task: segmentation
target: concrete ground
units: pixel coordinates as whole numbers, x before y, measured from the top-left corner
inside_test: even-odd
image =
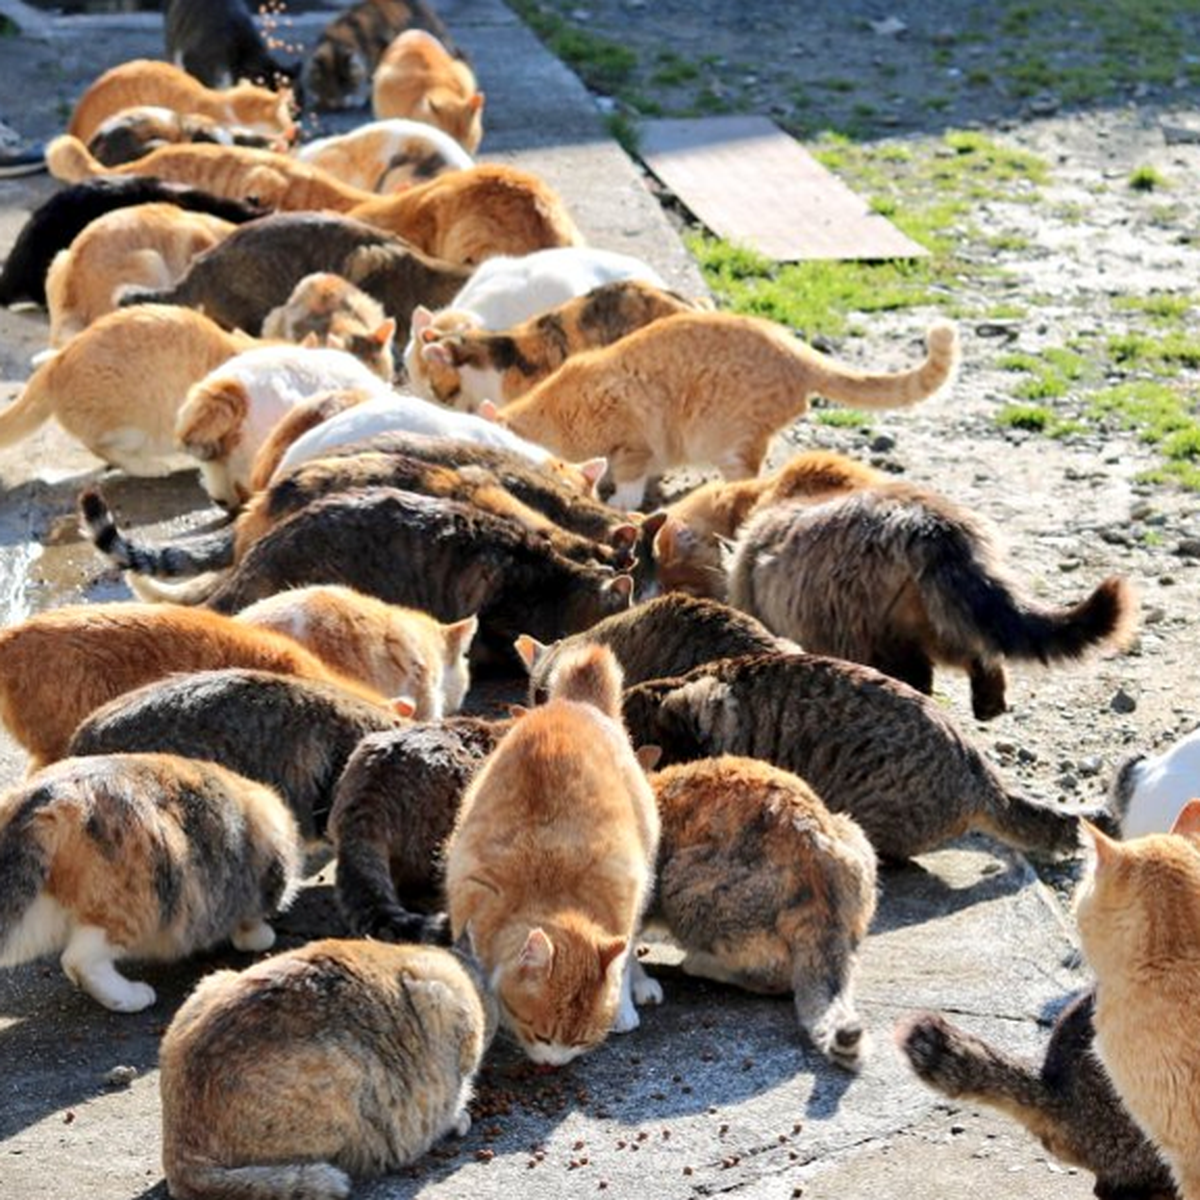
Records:
[[[1010,1049],[1036,1055],[1062,997],[1083,982],[1071,934],[1056,903],[1023,860],[976,838],[884,875],[879,915],[863,950],[858,999],[876,1049],[859,1077],[830,1068],[799,1040],[791,1006],[686,979],[670,946],[651,949],[667,1004],[643,1013],[643,1027],[554,1074],[533,1070],[509,1045],[497,1044],[480,1081],[481,1112],[466,1140],[450,1142],[404,1174],[361,1186],[355,1194],[373,1200],[384,1197],[735,1196],[941,1200],[990,1195],[1022,1200],[1069,1200],[1091,1194],[1091,1177],[1055,1164],[1030,1138],[1000,1116],[945,1104],[913,1080],[890,1041],[895,1019],[917,1008],[937,1008]],[[133,1017],[107,1013],[72,988],[52,961],[0,972],[0,1197],[4,1200],[126,1200],[162,1196],[156,1066],[158,1040],[178,1004],[207,969],[250,961],[231,951],[171,967],[134,967],[160,994],[157,1006]],[[632,163],[608,137],[585,90],[498,0],[454,0],[442,9],[474,61],[489,99],[484,156],[511,160],[541,173],[565,196],[585,233],[598,245],[641,254],[680,288],[698,289],[700,278]],[[81,482],[97,477],[98,464],[53,426],[0,454],[0,614],[5,624],[57,603],[126,595],[74,533],[73,502]],[[157,17],[32,18],[13,0],[0,0],[0,12],[17,16],[27,34],[0,42],[0,115],[35,137],[60,130],[70,104],[91,77],[119,60],[162,52]],[[129,522],[172,528],[212,517],[193,479],[125,480],[105,481]],[[45,335],[44,314],[0,310],[0,399],[16,394]],[[339,931],[327,863],[280,926],[283,946]],[[0,183],[0,253],[53,185],[43,178]],[[20,750],[1,739],[0,783],[16,782],[24,770]],[[326,16],[297,19],[297,39],[311,42]]]

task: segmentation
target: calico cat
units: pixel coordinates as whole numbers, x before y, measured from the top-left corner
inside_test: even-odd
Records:
[[[631,256],[585,246],[570,246],[547,249],[520,256],[497,255],[482,263],[439,312],[434,302],[416,307],[411,318],[412,331],[403,356],[410,385],[424,397],[452,404],[452,394],[458,382],[454,373],[447,373],[435,362],[426,362],[420,350],[425,342],[456,332],[508,329],[605,284],[633,278],[663,289],[667,286],[651,266]]]
[[[1200,938],[1200,800],[1188,800],[1168,834],[1151,835],[1125,843],[1112,840],[1099,830],[1084,824],[1095,858],[1077,896],[1075,910],[1083,952],[1096,977],[1095,1051],[1122,1102],[1167,1163],[1181,1200],[1200,1199],[1200,1116],[1195,1099],[1200,1093],[1200,1056],[1194,1031],[1197,972],[1196,944]]]
[[[68,126],[68,134],[86,144],[105,120],[121,110],[146,105],[165,107],[180,113],[194,113],[213,118],[227,125],[240,125],[270,136],[294,137],[291,97],[287,90],[278,92],[252,84],[243,83],[231,88],[213,90],[198,81],[178,66],[154,60],[140,59],[123,63],[105,72],[92,83],[76,106]]]
[[[306,63],[302,77],[306,94],[316,109],[337,109],[359,107],[368,103],[372,76],[385,50],[397,36],[407,29],[422,29],[436,37],[453,53],[458,54],[441,19],[423,0],[360,0],[331,21],[325,28],[314,51]]]
[[[0,859],[6,884],[0,892],[0,966],[13,965],[59,951],[64,974],[103,1006],[116,1012],[138,1012],[157,1000],[152,986],[124,978],[115,965],[123,957],[177,960],[229,938],[239,950],[268,949],[275,935],[264,919],[288,906],[302,878],[303,855],[295,822],[273,791],[212,763],[158,754],[71,759],[48,768],[0,797]]]
[[[395,118],[366,123],[346,133],[309,142],[295,150],[295,157],[329,172],[352,186],[380,194],[389,194],[436,177],[447,171],[466,169],[474,165],[472,157],[450,135],[424,121]]]
[[[445,851],[446,897],[454,936],[466,933],[496,989],[502,1019],[533,1061],[561,1065],[602,1042],[610,1030],[627,1033],[640,1023],[634,1003],[661,1003],[662,990],[638,964],[633,940],[651,891],[660,826],[653,796],[621,722],[621,673],[611,650],[589,646],[562,660],[551,679],[549,703],[524,715],[500,743],[469,786]]]
[[[339,582],[392,603],[419,608],[446,622],[477,614],[482,625],[473,650],[513,662],[512,641],[523,628],[548,641],[586,627],[629,604],[633,585],[629,575],[614,575],[610,569],[572,562],[551,551],[544,542],[510,521],[459,502],[425,497],[391,488],[374,488],[330,496],[299,510],[258,541],[207,601],[218,612],[235,612],[282,589],[322,581]]]
[[[816,504],[861,488],[886,482],[887,477],[870,467],[828,450],[801,451],[774,473],[738,481],[714,481],[701,485],[665,509],[653,543],[657,577],[663,589],[726,600],[729,581],[722,560],[722,539],[732,541],[748,518],[763,509],[788,501]]]
[[[792,993],[800,1026],[822,1054],[835,1064],[853,1070],[860,1068],[870,1045],[852,1000],[856,952],[875,914],[876,855],[861,828],[845,814],[832,814],[804,780],[760,761],[726,756],[668,768],[649,777],[662,827],[656,893],[646,925],[663,924],[688,953],[682,965],[685,972],[768,994]]]
[[[116,695],[175,672],[239,666],[271,670],[335,683],[382,706],[386,701],[378,691],[336,670],[295,639],[215,613],[183,607],[120,602],[61,607],[0,630],[0,717],[18,742],[29,752],[32,770],[62,757],[73,732],[83,718]]]
[[[291,83],[300,72],[300,63],[283,65],[272,56],[244,0],[168,0],[164,14],[165,49],[167,59],[210,88],[224,89],[244,80],[274,88]]]
[[[894,374],[866,374],[818,354],[769,321],[724,313],[683,313],[657,321],[608,347],[573,356],[554,375],[494,416],[503,426],[569,457],[607,455],[616,489],[611,503],[630,509],[640,506],[648,481],[676,464],[714,462],[726,480],[738,480],[757,474],[773,435],[805,412],[811,395],[870,409],[906,407],[929,398],[949,383],[958,363],[958,337],[953,325],[936,323],[928,334],[928,357],[920,368]]]
[[[174,675],[125,692],[92,712],[73,733],[68,752],[75,757],[138,752],[165,753],[210,760],[273,788],[290,808],[306,841],[324,837],[335,786],[349,757],[364,736],[403,729],[412,705],[386,706],[329,681],[261,670],[229,668]]]
[[[348,352],[385,382],[393,379],[395,368],[392,346],[397,321],[386,316],[382,305],[354,284],[335,274],[317,272],[302,278],[284,304],[270,311],[263,320],[262,337],[309,345],[308,339],[315,339],[316,345]]]
[[[174,304],[201,309],[219,324],[258,335],[269,312],[285,304],[297,284],[312,273],[325,272],[341,276],[377,300],[403,331],[407,329],[417,304],[432,297],[447,300],[460,289],[470,270],[428,258],[397,238],[375,228],[335,214],[296,213],[271,215],[240,229],[207,254],[200,256],[181,280],[169,290],[129,293],[124,302]]]
[[[448,1132],[467,1133],[472,1082],[497,1027],[496,1006],[475,963],[467,955],[436,948],[329,939],[275,956],[240,973],[220,971],[206,977],[181,1008],[164,1037],[160,1054],[164,1169],[170,1194],[180,1200],[227,1196],[331,1198],[350,1195],[350,1177],[378,1176],[419,1158]]]
[[[455,310],[449,310],[420,332],[419,356],[432,391],[439,402],[472,412],[486,398],[501,406],[519,397],[557,370],[571,354],[608,345],[661,318],[696,308],[692,301],[639,280],[629,279],[601,286],[558,307],[500,332],[468,327],[447,330],[455,317]],[[419,309],[413,322],[420,322]]]
[[[26,300],[45,306],[45,278],[51,261],[60,250],[65,249],[88,224],[114,209],[146,203],[168,203],[190,211],[205,212],[236,225],[260,216],[261,209],[179,185],[139,176],[106,176],[60,189],[33,212],[20,231],[0,272],[0,304],[7,305]]]
[[[1020,849],[1062,854],[1078,844],[1079,815],[1031,802],[1015,792],[929,698],[871,668],[813,655],[777,653],[769,656],[744,657],[702,666],[679,678],[650,681],[629,688],[625,697],[625,718],[636,743],[661,746],[666,763],[683,762],[724,753],[762,758],[802,777],[834,812],[846,812],[861,825],[881,859],[899,862],[933,849],[971,830],[979,830]],[[1102,811],[1083,814],[1111,826],[1111,817]]]
[[[769,653],[788,645],[750,616],[715,601],[674,594],[658,597],[603,620],[587,630],[548,646],[525,634],[517,639],[516,648],[528,671],[530,704],[543,703],[547,695],[549,677],[562,656],[586,644],[608,645],[619,662],[627,687],[647,680],[677,677],[707,662],[747,655]]]
[[[482,118],[485,96],[478,90],[474,73],[467,63],[454,57],[436,37],[424,30],[410,29],[396,37],[385,50],[372,76],[372,110],[376,120],[407,118],[424,121],[448,134],[470,154],[476,153],[483,136]]]
[[[743,527],[729,557],[730,603],[758,618],[773,632],[794,639],[811,652],[866,663],[930,695],[935,663],[958,667],[969,674],[973,713],[978,720],[990,720],[1006,710],[1005,658],[1050,663],[1080,657],[1093,646],[1128,644],[1136,622],[1136,604],[1129,584],[1117,576],[1105,580],[1085,599],[1072,607],[1052,608],[1036,602],[1010,578],[992,529],[976,515],[928,489],[892,482],[864,489],[822,504],[790,503],[759,510]]]
[[[160,106],[140,106],[123,110],[106,119],[87,142],[88,153],[106,167],[116,167],[134,161],[165,145],[188,143],[211,143],[223,145],[240,145],[273,150],[286,150],[288,141],[283,135],[269,136],[241,127],[222,124],[213,118],[191,113],[182,114]]]
[[[1200,788],[1200,728],[1185,735],[1157,756],[1138,754],[1126,759],[1119,768],[1109,789],[1109,806],[1120,815],[1121,836],[1125,839],[1169,831],[1181,808]]]
[[[167,287],[180,278],[195,255],[218,243],[236,227],[206,213],[189,212],[170,204],[144,204],[112,211],[92,222],[71,244],[54,258],[46,277],[46,292],[50,323],[50,346],[58,347],[99,318],[115,309],[120,291],[126,286]]]
[[[241,332],[228,332],[200,313],[175,307],[147,305],[113,311],[95,321],[37,367],[19,396],[0,411],[0,445],[8,446],[28,436],[52,417],[97,457],[134,475],[161,475],[196,465],[175,443],[176,417],[188,389],[224,361],[259,344]]]
[[[1047,1151],[1065,1163],[1084,1168],[1096,1175],[1095,1194],[1103,1200],[1174,1195],[1167,1167],[1127,1112],[1094,1053],[1094,989],[1078,995],[1058,1016],[1041,1067],[1014,1057],[932,1013],[918,1014],[897,1027],[896,1041],[915,1072],[929,1086],[952,1099],[994,1107],[1011,1116],[1036,1136]]]

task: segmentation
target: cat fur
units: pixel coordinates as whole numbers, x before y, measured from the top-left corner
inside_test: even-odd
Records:
[[[110,168],[134,161],[164,145],[187,143],[211,143],[223,145],[241,145],[264,149],[286,150],[288,140],[282,135],[270,136],[241,127],[222,124],[213,118],[191,113],[181,114],[167,108],[148,105],[121,110],[107,119],[87,142],[87,150],[98,162]]]
[[[263,36],[244,0],[167,0],[164,15],[164,34],[166,58],[208,87],[222,89],[244,80],[274,88],[291,83],[300,72],[300,63],[282,64],[270,54]]]
[[[1121,836],[1126,839],[1156,833],[1168,833],[1180,810],[1192,796],[1200,792],[1200,728],[1183,736],[1158,755],[1138,754],[1129,757],[1122,762],[1110,786],[1109,807],[1119,814]]]

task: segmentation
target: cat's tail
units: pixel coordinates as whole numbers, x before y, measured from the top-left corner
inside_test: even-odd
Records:
[[[4,882],[0,890],[0,967],[16,965],[62,949],[67,941],[66,912],[48,898],[39,903],[40,894],[48,880],[57,842],[57,820],[53,809],[38,804],[39,795],[35,791],[0,829],[0,877]]]
[[[351,1181],[346,1172],[326,1162],[289,1163],[227,1167],[208,1161],[198,1162],[186,1156],[165,1165],[170,1194],[178,1200],[283,1200],[340,1200],[350,1195]]]
[[[68,183],[74,184],[98,175],[108,174],[109,170],[90,153],[83,141],[70,134],[64,134],[51,141],[46,150],[46,161],[49,172],[55,178]]]
[[[1069,811],[1034,802],[1017,793],[1004,790],[1002,785],[975,814],[972,826],[1019,850],[1058,855],[1070,854],[1078,848],[1081,817],[1111,836],[1120,838],[1119,826],[1113,814],[1105,808]]]
[[[0,447],[11,445],[30,435],[54,414],[56,400],[53,378],[61,353],[55,352],[50,357],[40,364],[28,380],[22,392],[12,403],[0,410]]]
[[[810,351],[804,358],[804,369],[809,381],[806,390],[843,405],[861,409],[885,409],[909,407],[932,397],[952,382],[957,372],[960,357],[959,338],[956,326],[949,322],[939,320],[927,332],[927,357],[918,368],[894,373],[872,373],[858,371],[845,364]]]

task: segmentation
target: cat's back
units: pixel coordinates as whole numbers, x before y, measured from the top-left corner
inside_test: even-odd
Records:
[[[196,111],[206,89],[177,66],[156,60],[140,59],[125,62],[106,71],[93,82],[77,105],[68,126],[68,132],[86,143],[107,117],[123,109],[152,104],[178,111]]]

